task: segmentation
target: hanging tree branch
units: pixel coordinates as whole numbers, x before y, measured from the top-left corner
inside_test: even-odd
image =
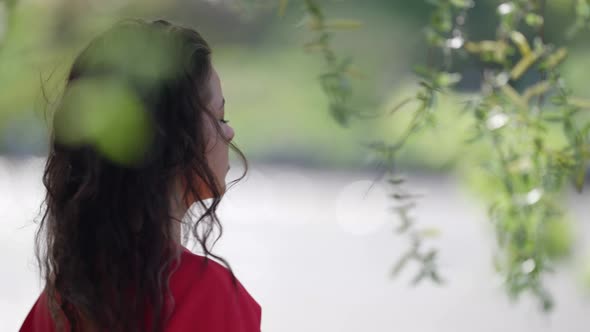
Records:
[[[396,231],[409,236],[412,245],[393,268],[396,275],[411,261],[420,262],[422,267],[414,279],[414,283],[429,278],[436,282],[442,281],[436,268],[436,249],[425,250],[423,246],[427,231],[418,229],[411,215],[419,196],[401,188],[406,180],[396,175],[393,162],[411,137],[432,127],[436,120],[438,95],[445,93],[458,93],[454,86],[463,79],[460,74],[451,72],[456,54],[461,53],[477,61],[482,73],[481,90],[467,105],[466,112],[472,115],[474,135],[468,142],[490,151],[489,158],[480,162],[482,174],[496,190],[486,200],[490,222],[494,225],[497,243],[494,265],[503,278],[507,293],[514,299],[527,292],[537,296],[543,310],[551,310],[554,301],[544,285],[544,276],[552,272],[555,264],[570,253],[570,240],[563,206],[560,200],[562,191],[569,178],[578,191],[583,190],[590,153],[590,120],[579,115],[590,108],[590,101],[575,97],[558,70],[567,59],[568,51],[565,47],[548,43],[545,36],[547,8],[547,0],[519,0],[497,1],[498,24],[495,28],[496,38],[488,40],[468,40],[464,31],[468,11],[477,4],[471,0],[426,0],[433,6],[431,18],[424,34],[428,47],[427,64],[414,68],[420,82],[415,95],[404,99],[384,116],[393,116],[400,112],[412,112],[411,121],[395,142],[388,143],[383,141],[367,144],[368,148],[379,156],[386,170],[386,180],[392,189],[391,197],[398,204],[393,208],[402,223]],[[353,113],[348,106],[352,92],[347,71],[351,64],[351,60],[341,60],[333,50],[331,26],[316,1],[305,0],[306,22],[316,38],[304,47],[320,51],[328,68],[321,76],[322,87],[330,100],[330,111],[340,124],[347,125]],[[568,38],[590,26],[590,0],[573,0],[576,17],[573,27],[564,33]],[[566,138],[566,146],[555,146],[548,138],[549,132],[560,133]],[[352,21],[340,21],[341,27],[359,27]],[[538,79],[531,83],[530,77],[535,72]]]

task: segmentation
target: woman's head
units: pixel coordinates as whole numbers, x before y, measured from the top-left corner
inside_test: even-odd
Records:
[[[211,52],[207,43],[197,32],[161,21],[150,23],[130,19],[120,23],[96,38],[77,57],[66,80],[65,89],[54,115],[50,150],[43,178],[47,193],[45,202],[47,206],[37,234],[37,252],[55,314],[64,313],[70,326],[82,323],[110,330],[142,330],[143,304],[150,303],[155,311],[153,326],[161,329],[164,317],[159,316],[168,287],[167,279],[175,251],[175,229],[185,211],[196,201],[204,212],[186,225],[185,241],[191,234],[207,255],[212,255],[207,241],[217,226],[222,231],[215,211],[225,191],[225,177],[229,168],[228,151],[229,146],[244,157],[231,142],[235,133],[225,120],[224,98],[219,77],[211,62]]]
[[[55,114],[54,129],[55,145],[63,145],[69,148],[90,147],[96,155],[119,165],[138,169],[151,167],[160,162],[165,162],[165,171],[175,170],[180,175],[189,168],[208,166],[214,175],[213,179],[199,179],[202,194],[206,196],[219,195],[224,191],[227,166],[227,149],[221,149],[233,139],[233,131],[224,120],[224,98],[219,77],[211,62],[210,49],[206,41],[194,30],[174,26],[164,21],[159,21],[149,24],[136,20],[128,20],[120,23],[94,40],[77,58],[70,72],[61,106]],[[206,183],[213,180],[218,183]]]

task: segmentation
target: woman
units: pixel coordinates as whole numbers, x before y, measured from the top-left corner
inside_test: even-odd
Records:
[[[21,327],[21,331],[148,331],[260,332],[261,308],[234,276],[231,270],[209,258],[213,257],[228,265],[223,259],[211,253],[209,241],[214,229],[222,230],[215,211],[226,189],[225,178],[228,168],[228,147],[232,147],[246,162],[244,157],[231,142],[235,133],[225,119],[224,100],[218,75],[211,63],[209,46],[197,32],[162,21],[150,23],[134,20],[120,23],[94,40],[76,59],[67,78],[65,91],[53,118],[50,153],[45,167],[43,181],[46,188],[46,207],[36,238],[36,254],[46,286]],[[205,256],[194,255],[181,245],[181,224],[185,231],[184,244],[192,234]],[[197,218],[182,219],[194,202],[204,212]]]

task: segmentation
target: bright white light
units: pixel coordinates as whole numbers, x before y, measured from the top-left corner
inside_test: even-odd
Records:
[[[543,190],[539,188],[536,188],[527,193],[526,198],[526,202],[528,205],[532,205],[536,203],[542,198],[543,194]]]
[[[456,36],[456,37],[449,39],[446,42],[447,47],[451,48],[452,49],[457,49],[461,48],[464,44],[464,39],[460,36]]]
[[[505,15],[509,14],[514,10],[514,6],[513,3],[509,2],[508,3],[504,3],[498,6],[498,13],[501,15]]]
[[[509,116],[502,112],[495,110],[497,111],[492,111],[492,113],[487,120],[486,124],[489,130],[496,130],[501,128],[507,124],[509,120]]]
[[[529,274],[535,270],[536,265],[533,259],[529,259],[522,263],[521,268],[523,273],[528,274]]]
[[[509,74],[505,72],[503,72],[497,75],[495,80],[497,86],[502,86],[508,83],[510,78]]]

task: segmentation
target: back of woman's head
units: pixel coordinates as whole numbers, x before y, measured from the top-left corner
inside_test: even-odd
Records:
[[[206,241],[217,226],[222,231],[215,211],[226,187],[208,163],[206,123],[213,116],[208,108],[210,95],[209,82],[212,72],[209,46],[197,32],[161,21],[150,23],[130,19],[118,24],[93,40],[76,59],[67,78],[64,91],[53,116],[51,144],[43,179],[47,192],[45,201],[46,207],[37,236],[37,256],[44,276],[52,314],[59,324],[69,325],[73,330],[146,331],[144,318],[146,303],[153,313],[154,320],[146,324],[160,331],[165,321],[162,309],[168,289],[169,272],[178,258],[174,230],[180,216],[174,215],[175,209],[187,208],[193,202],[200,204],[204,213],[189,225],[187,234],[192,234],[207,255],[212,255]],[[243,157],[227,139],[228,144]]]

